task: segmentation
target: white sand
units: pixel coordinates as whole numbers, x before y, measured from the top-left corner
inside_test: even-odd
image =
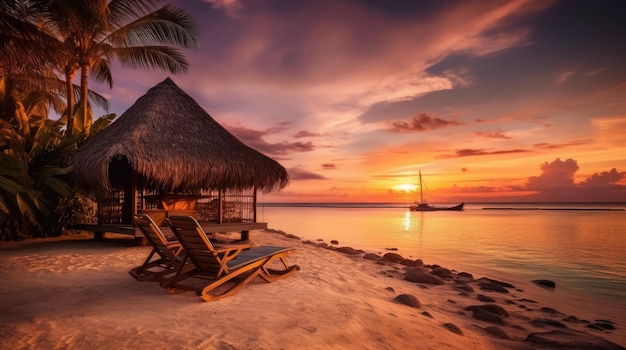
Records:
[[[302,268],[292,277],[269,284],[258,278],[231,297],[206,303],[192,292],[169,294],[154,282],[138,282],[128,274],[128,270],[142,263],[151,249],[111,240],[100,242],[86,239],[39,243],[7,248],[5,243],[0,253],[0,348],[5,349],[244,349],[473,349],[534,348],[523,340],[529,333],[550,331],[554,328],[539,328],[529,324],[529,320],[547,316],[537,309],[545,306],[567,310],[567,303],[544,305],[539,301],[532,311],[504,303],[504,299],[517,300],[528,296],[519,291],[506,295],[479,291],[463,296],[448,282],[442,286],[423,286],[403,280],[403,265],[382,264],[306,244],[279,234],[263,231],[252,231],[251,236],[254,245],[297,246],[297,252],[288,259]],[[491,296],[512,315],[500,326],[513,339],[505,340],[488,335],[483,329],[494,324],[473,319],[469,311],[459,314],[466,306],[484,304],[475,299],[478,292]],[[599,336],[622,345],[626,344],[625,325],[617,322],[615,332],[591,331],[582,324],[567,324],[568,328]],[[414,294],[422,304],[421,308],[413,308],[393,301],[397,294]],[[443,327],[446,322],[459,326],[464,335],[456,334]],[[433,317],[422,315],[425,310]],[[587,315],[575,315],[583,320]]]

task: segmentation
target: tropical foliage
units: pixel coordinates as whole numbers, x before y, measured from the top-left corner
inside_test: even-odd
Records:
[[[159,68],[175,73],[186,71],[188,64],[183,54],[173,46],[188,47],[196,42],[195,25],[189,16],[174,6],[166,5],[160,0],[0,0],[0,79],[0,240],[18,239],[24,236],[45,236],[58,235],[66,224],[82,217],[95,215],[86,198],[76,194],[72,187],[69,174],[72,155],[86,140],[103,129],[115,118],[114,114],[103,116],[93,123],[90,102],[107,109],[109,103],[103,97],[88,89],[88,76],[113,85],[111,62],[115,59],[130,67]],[[75,86],[73,80],[80,71],[80,86]],[[60,117],[56,121],[48,118],[51,111]]]

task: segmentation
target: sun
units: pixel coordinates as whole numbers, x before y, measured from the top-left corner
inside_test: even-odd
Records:
[[[412,184],[399,184],[401,185],[396,185],[394,188],[397,190],[406,192],[407,193],[414,191],[417,189],[417,186]]]

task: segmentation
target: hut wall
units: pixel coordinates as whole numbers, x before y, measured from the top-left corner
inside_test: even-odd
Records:
[[[123,224],[122,214],[122,210],[124,202],[124,191],[119,191],[113,193],[103,200],[98,202],[98,224]]]
[[[202,192],[203,198],[196,203],[196,208],[199,220],[222,223],[251,222],[255,222],[256,218],[255,211],[256,207],[255,192],[253,188],[243,190],[230,190],[222,191],[216,190]]]
[[[178,215],[193,215],[197,220],[221,223],[256,222],[256,199],[255,192],[252,188],[247,190],[203,191],[195,203],[195,208],[190,210],[174,209],[168,210],[163,205],[158,193],[154,191],[137,191],[137,212],[145,212],[154,218],[159,224],[163,224],[169,212]],[[124,206],[124,190],[112,194],[99,202],[98,224],[131,224],[133,221],[124,220],[123,210]]]

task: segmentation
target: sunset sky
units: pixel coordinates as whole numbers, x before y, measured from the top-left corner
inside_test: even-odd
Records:
[[[261,202],[409,202],[415,200],[418,169],[423,171],[429,202],[542,201],[626,201],[626,1],[525,1],[249,0],[173,1],[192,15],[200,29],[198,48],[185,51],[192,65],[188,73],[174,76],[160,70],[128,70],[114,64],[114,89],[90,81],[90,87],[110,99],[110,112],[121,115],[135,100],[169,76],[213,117],[248,145],[280,162],[290,172],[290,185],[279,192],[260,196]]]

